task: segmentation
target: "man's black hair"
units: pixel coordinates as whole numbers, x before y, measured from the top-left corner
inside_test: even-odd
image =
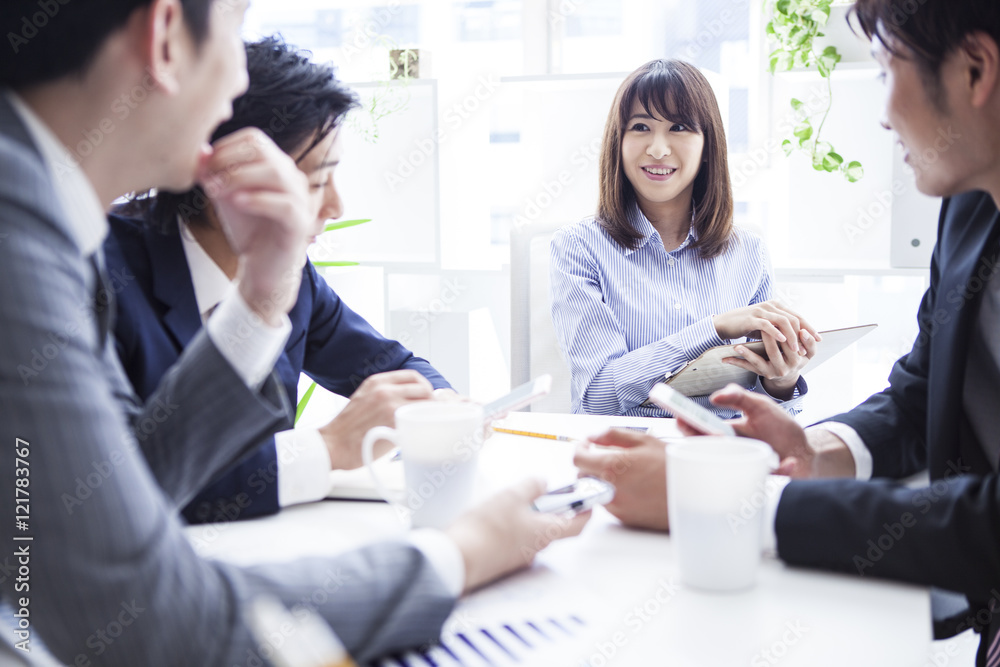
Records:
[[[125,25],[135,11],[149,6],[153,0],[1,0],[0,5],[0,35],[4,39],[0,49],[0,86],[21,89],[53,81],[69,75],[82,75],[92,63],[107,38]],[[214,3],[229,0],[180,0],[185,22],[197,44],[201,44],[209,32],[210,11]]]
[[[309,53],[286,44],[280,36],[272,36],[246,45],[249,84],[247,91],[233,102],[233,116],[216,129],[211,138],[213,142],[242,128],[255,127],[264,131],[283,151],[300,159],[334,130],[346,114],[358,104],[356,95],[337,80],[332,66],[310,62]],[[210,204],[201,188],[197,187],[184,193],[160,192],[139,197],[118,211],[124,214],[144,218],[149,225],[169,233],[176,229],[178,214],[193,225],[208,222],[200,216]]]
[[[850,10],[868,39],[878,38],[893,55],[915,62],[926,80],[936,89],[940,89],[940,73],[943,62],[973,32],[984,32],[1000,45],[1000,0],[858,0]]]
[[[249,82],[248,90],[233,102],[233,116],[217,128],[212,137],[214,141],[239,129],[252,126],[262,129],[285,152],[290,154],[311,140],[301,153],[303,155],[325,138],[348,112],[358,104],[356,96],[336,78],[332,66],[314,63],[310,59],[310,53],[285,43],[279,34],[246,45]]]

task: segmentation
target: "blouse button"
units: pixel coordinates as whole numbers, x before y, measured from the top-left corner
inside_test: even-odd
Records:
[[[674,304],[675,311],[676,310],[680,310],[682,306],[680,306],[682,305],[678,302]]]

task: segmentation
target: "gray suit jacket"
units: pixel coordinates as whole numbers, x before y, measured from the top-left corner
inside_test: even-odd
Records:
[[[422,552],[405,542],[383,543],[335,558],[306,560],[274,567],[239,568],[199,558],[183,534],[177,510],[199,487],[288,420],[288,405],[279,382],[273,376],[259,394],[249,390],[206,335],[199,335],[145,406],[134,398],[106,333],[110,311],[94,300],[101,278],[70,236],[51,178],[20,119],[0,94],[0,517],[0,599],[18,609],[27,597],[32,637],[40,638],[60,661],[83,665],[229,665],[265,663],[244,618],[247,601],[264,592],[280,598],[290,609],[313,608],[328,621],[355,657],[364,660],[394,649],[435,639],[454,602]],[[18,582],[16,548],[29,548],[29,579]],[[16,529],[16,504],[29,505],[28,531]],[[32,536],[34,541],[14,542],[14,536]],[[11,642],[11,632],[4,630],[0,642]]]

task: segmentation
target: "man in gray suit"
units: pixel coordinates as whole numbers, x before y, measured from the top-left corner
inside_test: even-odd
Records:
[[[578,533],[586,517],[567,522],[531,511],[529,501],[543,491],[539,482],[525,482],[464,516],[445,532],[416,532],[410,539],[378,544],[335,558],[305,560],[277,567],[238,568],[198,558],[182,533],[177,510],[207,480],[288,421],[289,404],[270,368],[284,344],[310,226],[304,177],[287,156],[257,130],[237,133],[208,148],[204,142],[246,84],[240,28],[247,0],[122,0],[94,4],[59,0],[6,0],[0,8],[0,26],[11,51],[0,58],[0,480],[0,538],[0,627],[0,664],[45,664],[44,648],[61,663],[131,666],[261,664],[270,651],[253,640],[247,621],[248,602],[260,594],[274,595],[295,611],[308,601],[359,659],[434,639],[459,594],[517,568],[553,539]],[[147,403],[135,401],[108,336],[116,287],[130,276],[106,276],[99,248],[106,230],[105,210],[120,194],[155,187],[187,190],[196,178],[207,189],[240,257],[239,282]]]

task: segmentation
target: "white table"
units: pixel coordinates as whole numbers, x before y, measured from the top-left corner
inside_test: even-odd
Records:
[[[558,645],[560,659],[524,648],[520,665],[601,665],[764,666],[924,665],[931,642],[929,594],[925,588],[787,567],[777,560],[764,560],[757,587],[737,594],[705,593],[680,586],[668,535],[626,529],[601,508],[580,537],[556,543],[541,554],[532,568],[462,599],[446,629],[466,631],[532,614],[575,614],[588,623],[575,638]],[[188,534],[200,554],[242,564],[288,560],[304,556],[333,554],[374,540],[403,534],[406,526],[385,503],[337,501],[289,508],[277,515],[257,520],[189,527]],[[543,474],[556,483],[572,477],[572,443],[495,433],[480,453],[480,467],[486,481],[484,488],[501,485],[528,474]],[[515,413],[506,420],[508,427],[575,436],[596,432],[609,425],[654,426],[663,434],[673,429],[669,420]]]

